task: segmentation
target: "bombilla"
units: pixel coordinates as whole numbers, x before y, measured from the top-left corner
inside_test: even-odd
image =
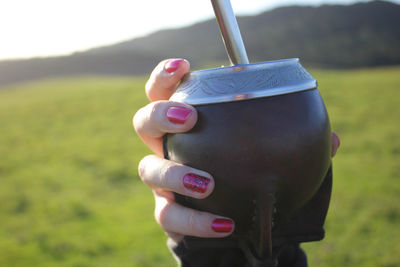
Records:
[[[229,0],[211,0],[214,10],[216,18],[218,23],[228,56],[232,65],[244,64],[248,64],[249,62],[245,48],[238,25],[231,4]]]

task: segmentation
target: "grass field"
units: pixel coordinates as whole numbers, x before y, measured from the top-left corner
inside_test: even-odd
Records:
[[[136,110],[147,102],[143,93],[144,78],[108,78],[88,77],[84,78],[46,80],[0,89],[0,266],[132,266],[139,267],[176,265],[165,245],[166,238],[153,219],[153,201],[151,192],[140,181],[137,174],[137,165],[140,159],[149,152],[135,135],[131,126],[131,119]],[[316,70],[311,73],[318,79],[321,92],[326,102],[333,128],[341,137],[342,145],[334,162],[334,185],[332,202],[326,225],[327,234],[325,241],[303,245],[309,253],[310,266],[380,266],[391,267],[400,266],[400,67],[363,70],[339,71]]]

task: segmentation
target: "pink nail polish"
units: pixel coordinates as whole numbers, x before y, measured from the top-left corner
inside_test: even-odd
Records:
[[[183,178],[183,185],[187,188],[195,192],[204,193],[207,189],[209,182],[210,184],[210,179],[202,176],[191,173],[187,173]]]
[[[232,231],[233,227],[233,221],[229,219],[223,218],[218,218],[213,221],[211,226],[214,231],[220,233],[227,233]]]
[[[167,111],[167,118],[173,123],[180,124],[184,124],[189,115],[191,114],[192,110],[188,108],[179,106],[174,106],[176,107],[170,107]]]
[[[168,61],[165,65],[164,67],[166,72],[171,73],[175,72],[178,69],[179,65],[183,60],[184,59],[176,59],[174,60]]]

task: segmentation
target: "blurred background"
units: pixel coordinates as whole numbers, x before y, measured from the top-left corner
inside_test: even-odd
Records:
[[[176,266],[165,245],[166,237],[153,219],[153,197],[149,189],[141,183],[137,173],[137,165],[141,158],[150,153],[135,134],[131,125],[132,115],[148,101],[144,94],[144,84],[150,72],[159,61],[166,58],[181,57],[188,59],[194,69],[229,65],[209,1],[157,0],[139,1],[16,0],[0,2],[0,218],[0,266]],[[328,110],[333,128],[341,137],[342,145],[334,161],[334,183],[332,201],[326,224],[326,237],[323,241],[304,245],[309,256],[310,266],[400,266],[400,122],[400,1],[376,1],[304,0],[300,1],[232,0],[251,62],[298,57],[317,80]]]

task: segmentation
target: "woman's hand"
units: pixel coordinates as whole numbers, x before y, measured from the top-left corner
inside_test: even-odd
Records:
[[[197,112],[192,106],[175,102],[167,101],[174,92],[184,74],[188,72],[190,67],[188,61],[181,59],[169,59],[159,63],[152,73],[146,85],[146,93],[151,103],[139,110],[134,117],[134,128],[143,141],[155,154],[144,157],[139,165],[139,174],[144,183],[148,185],[153,191],[156,205],[155,210],[155,218],[164,230],[176,243],[186,235],[192,236],[220,238],[230,235],[235,227],[232,220],[216,215],[187,208],[175,203],[173,192],[199,199],[205,198],[210,195],[214,187],[214,181],[211,174],[163,159],[162,136],[166,133],[186,132],[194,126],[197,120]],[[335,154],[340,144],[338,136],[332,132],[332,158]]]
[[[207,197],[212,191],[214,187],[214,180],[209,173],[163,159],[162,136],[166,133],[186,132],[194,126],[197,120],[197,112],[191,105],[167,101],[174,92],[183,75],[188,72],[190,67],[188,61],[181,59],[170,59],[161,62],[153,71],[146,85],[146,93],[151,103],[139,110],[135,115],[133,121],[135,130],[144,142],[155,154],[144,157],[139,165],[139,174],[144,183],[148,185],[153,191],[156,205],[155,210],[155,217],[157,221],[168,235],[177,242],[185,235],[201,237],[209,237],[218,238],[227,236],[234,230],[234,221],[216,215],[187,208],[175,203],[173,192],[199,199]]]

